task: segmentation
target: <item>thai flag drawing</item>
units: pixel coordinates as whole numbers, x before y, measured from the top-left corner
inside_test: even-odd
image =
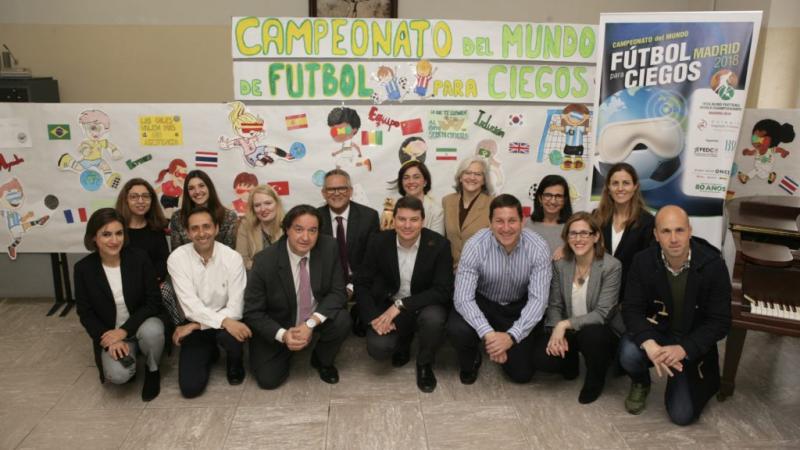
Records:
[[[218,167],[218,152],[200,151],[195,151],[195,165],[198,167]]]

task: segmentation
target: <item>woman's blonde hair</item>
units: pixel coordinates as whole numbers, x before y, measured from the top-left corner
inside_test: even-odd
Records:
[[[483,185],[481,189],[481,192],[485,193],[491,197],[494,193],[492,191],[491,175],[490,172],[489,165],[486,159],[478,156],[471,156],[461,160],[454,175],[454,188],[456,192],[460,194],[462,192],[461,177],[468,169],[472,163],[477,163],[482,166],[483,174]]]
[[[229,104],[232,108],[229,119],[235,131],[240,132],[244,123],[258,123],[263,125],[264,120],[250,112],[246,111],[245,105],[241,102],[236,101]]]
[[[251,191],[247,204],[246,213],[241,226],[245,226],[250,237],[255,246],[257,252],[263,249],[263,241],[261,235],[261,231],[260,222],[254,211],[254,198],[256,194],[265,194],[272,198],[276,204],[276,215],[274,220],[270,223],[266,234],[271,242],[274,242],[282,236],[281,224],[285,213],[280,199],[278,195],[272,187],[268,185],[259,185]]]

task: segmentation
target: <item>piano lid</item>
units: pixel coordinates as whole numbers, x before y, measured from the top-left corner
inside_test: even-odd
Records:
[[[800,214],[800,197],[786,196],[753,196],[736,198],[726,203],[731,231],[737,231],[758,233],[796,238],[800,238],[800,230],[798,230],[798,218]]]

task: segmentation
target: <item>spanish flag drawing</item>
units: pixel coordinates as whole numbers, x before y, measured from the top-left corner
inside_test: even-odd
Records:
[[[288,131],[299,129],[308,128],[308,122],[307,115],[304,113],[301,114],[285,116],[285,120],[286,126]]]

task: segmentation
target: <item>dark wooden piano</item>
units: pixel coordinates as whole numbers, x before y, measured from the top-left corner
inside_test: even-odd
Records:
[[[748,329],[796,337],[800,335],[800,198],[785,196],[755,196],[734,199],[727,204],[728,217],[736,248],[736,257],[733,272],[732,287],[732,327],[727,340],[720,391],[717,398],[721,401],[734,393],[736,375],[746,335]]]

